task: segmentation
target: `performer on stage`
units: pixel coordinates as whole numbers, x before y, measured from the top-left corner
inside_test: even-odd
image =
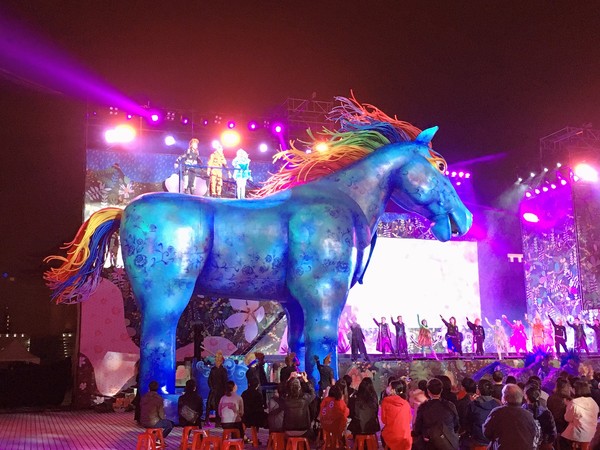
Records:
[[[365,361],[370,362],[366,349],[365,344],[365,337],[362,330],[360,326],[356,321],[356,317],[352,317],[352,322],[350,326],[351,338],[351,347],[352,361],[357,362],[359,352],[362,354]]]
[[[509,340],[503,327],[502,323],[500,319],[496,319],[494,325],[491,324],[487,318],[484,318],[488,326],[493,329],[493,340],[495,345],[499,360],[502,360],[502,354],[504,353],[508,354],[509,348]]]
[[[182,166],[180,172],[183,177],[187,176],[187,185],[183,192],[193,194],[195,186],[195,179],[198,174],[199,176],[199,167],[190,167],[193,166],[201,166],[202,162],[199,156],[198,146],[199,144],[199,139],[194,138],[189,141],[189,146],[185,153],[178,157],[174,165],[176,169]],[[180,180],[180,186],[183,181],[184,180]]]
[[[545,320],[543,321],[544,329],[544,346],[546,350],[550,353],[554,354],[554,342],[553,327],[549,320]]]
[[[251,172],[249,168],[250,160],[247,153],[244,149],[238,149],[235,157],[232,162],[232,166],[234,167],[234,172],[233,176],[236,182],[236,198],[241,199],[246,198],[246,184],[248,179],[252,180],[251,176]]]
[[[394,351],[392,344],[392,338],[389,326],[386,322],[385,317],[381,317],[381,322],[378,322],[374,317],[373,319],[374,323],[378,326],[378,333],[377,337],[376,350],[380,352],[383,355],[385,355],[387,349],[393,355]]]
[[[595,335],[596,349],[597,352],[600,352],[600,320],[596,317],[591,325],[587,322],[586,323],[587,326],[593,330],[594,330]]]
[[[220,426],[221,422],[221,418],[219,414],[219,403],[221,399],[225,395],[226,385],[228,379],[227,370],[223,366],[224,358],[222,352],[218,350],[215,356],[215,365],[211,368],[208,379],[209,392],[207,402],[206,416],[205,420],[207,427],[210,426],[209,418],[211,409],[215,411],[215,426]]]
[[[548,317],[554,329],[554,343],[557,356],[560,356],[560,347],[562,347],[566,354],[568,352],[566,344],[567,336],[566,332],[566,328],[563,324],[563,321],[561,317],[557,318],[556,324],[550,315]]]
[[[449,321],[446,321],[440,313],[441,319],[447,328],[446,338],[447,344],[447,349],[449,354],[453,354],[458,353],[462,356],[463,355],[460,334],[458,326],[456,324],[456,320],[454,316],[450,317]]]
[[[423,357],[427,357],[426,356],[425,348],[429,348],[433,355],[436,360],[438,359],[433,346],[433,338],[431,329],[427,327],[427,322],[425,319],[421,320],[420,319],[419,315],[417,315],[418,322],[420,327],[417,341],[423,352]]]
[[[396,351],[399,358],[402,354],[407,359],[409,359],[406,333],[405,326],[403,322],[402,316],[397,316],[397,322],[395,322],[392,316],[391,321],[395,328],[396,334]]]
[[[575,337],[574,338],[574,347],[577,352],[580,353],[582,349],[585,350],[587,355],[589,355],[589,351],[586,340],[586,335],[584,327],[579,318],[580,317],[575,317],[574,322],[567,322],[567,325],[573,328]]]
[[[223,177],[222,170],[228,165],[223,153],[223,148],[220,143],[216,142],[214,144],[215,149],[210,156],[208,163],[208,173],[210,180],[210,188],[209,192],[211,197],[221,197],[223,180],[222,182]]]
[[[514,347],[517,354],[517,356],[521,356],[521,350],[525,353],[527,353],[527,337],[524,326],[520,320],[515,320],[513,324],[508,320],[506,315],[502,315],[502,317],[507,324],[512,328],[512,334],[510,338],[510,345]]]
[[[475,319],[474,323],[470,322],[467,316],[467,324],[473,335],[473,341],[475,345],[475,354],[483,356],[484,354],[484,348],[483,346],[485,338],[485,332],[484,328],[481,324],[481,320],[478,318]]]
[[[540,316],[537,313],[532,322],[526,313],[524,314],[525,320],[529,325],[532,329],[532,350],[535,351],[538,349],[544,350],[545,341],[544,336],[544,326]]]

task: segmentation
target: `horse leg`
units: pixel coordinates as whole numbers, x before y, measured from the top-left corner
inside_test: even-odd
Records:
[[[282,304],[284,310],[286,315],[288,330],[287,338],[289,351],[295,352],[300,362],[300,366],[301,370],[305,370],[305,352],[304,337],[303,333],[304,329],[304,314],[300,305],[297,301],[291,300]]]
[[[174,202],[161,200],[148,196],[137,200],[128,206],[123,217],[120,231],[125,265],[134,296],[141,310],[140,362],[139,385],[142,393],[147,392],[149,381],[156,380],[168,393],[175,394],[175,371],[176,329],[178,321],[193,293],[197,279],[206,259],[210,240],[208,217],[188,201],[178,204]]]

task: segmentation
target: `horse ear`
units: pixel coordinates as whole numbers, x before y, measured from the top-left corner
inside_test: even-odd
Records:
[[[435,126],[424,130],[416,137],[415,142],[418,143],[428,146],[437,131],[438,131],[439,127]]]

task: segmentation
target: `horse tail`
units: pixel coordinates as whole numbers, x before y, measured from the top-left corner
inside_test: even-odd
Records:
[[[62,248],[67,249],[67,257],[53,255],[45,258],[43,262],[62,261],[60,267],[50,269],[44,273],[44,279],[48,287],[53,291],[51,297],[57,304],[61,303],[70,304],[79,302],[88,298],[98,286],[105,259],[112,235],[118,231],[123,213],[121,208],[110,207],[102,209],[91,215],[89,219],[82,224],[73,241],[65,244]]]

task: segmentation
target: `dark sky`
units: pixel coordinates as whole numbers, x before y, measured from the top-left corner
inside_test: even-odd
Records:
[[[518,176],[540,168],[538,139],[565,126],[600,125],[600,9],[595,2],[467,2],[331,1],[324,2],[192,1],[37,1],[3,0],[0,13],[5,20],[26,27],[37,42],[52,47],[134,101],[172,108],[262,115],[289,97],[308,98],[316,91],[318,101],[353,92],[361,99],[422,128],[440,125],[434,146],[451,163],[488,155],[505,154],[503,159],[473,166],[474,177],[486,180],[484,197],[490,202]],[[26,78],[0,64],[1,220],[0,272],[16,275],[18,285],[0,280],[0,305],[10,304],[15,316],[26,316],[21,294],[39,275],[41,257],[72,236],[81,222],[85,163],[84,116],[86,98],[67,95],[68,90],[54,85],[31,87]],[[26,295],[48,301],[39,289]],[[0,30],[3,39],[16,38],[5,30]],[[21,328],[29,326],[26,320],[15,318]],[[56,314],[51,309],[40,308],[40,314]]]

